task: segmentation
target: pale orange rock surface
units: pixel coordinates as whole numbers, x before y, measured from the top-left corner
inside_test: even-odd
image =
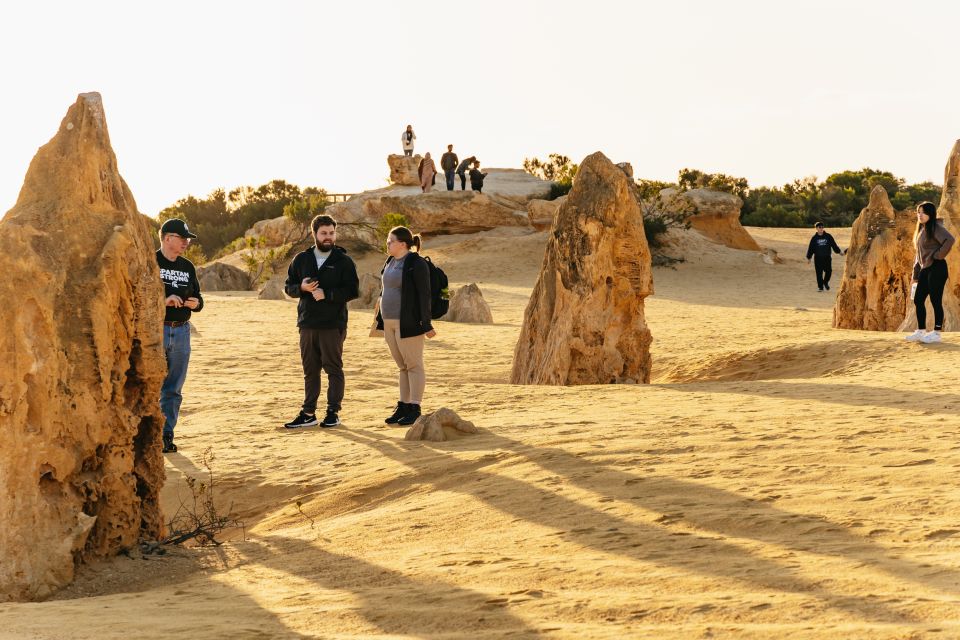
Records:
[[[451,295],[449,309],[443,319],[450,322],[490,324],[494,321],[489,305],[485,300],[479,286],[475,283],[470,283],[459,288]]]
[[[871,191],[869,202],[854,222],[839,289],[834,309],[833,326],[837,328],[879,331],[896,331],[903,320],[908,304],[914,255],[911,240],[916,220],[910,212],[895,212],[884,187],[878,185]]]
[[[118,171],[99,94],[82,94],[68,112],[54,138],[39,150],[29,168],[17,202],[0,223],[0,294],[7,303],[2,306],[0,346],[5,362],[0,377],[0,600],[42,598],[71,581],[76,565],[134,547],[139,537],[157,538],[163,529],[158,497],[165,475],[159,446],[162,422],[157,401],[165,369],[162,348],[163,295],[150,227]]]
[[[525,312],[523,326],[515,351],[511,381],[516,384],[600,384],[616,382],[649,382],[651,363],[650,353],[651,335],[644,318],[644,298],[653,293],[651,257],[643,229],[641,209],[634,196],[632,184],[623,171],[598,152],[587,157],[581,165],[573,188],[557,214],[549,238],[539,276]]]

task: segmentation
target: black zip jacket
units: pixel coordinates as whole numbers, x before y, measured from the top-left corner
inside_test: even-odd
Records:
[[[415,337],[433,330],[431,322],[431,288],[429,267],[425,259],[415,252],[409,252],[404,260],[401,289],[400,332],[401,338]],[[383,330],[383,319],[378,309],[376,321],[378,330]],[[381,275],[388,264],[392,261],[394,257],[388,257],[381,270]]]
[[[831,258],[831,249],[836,253],[840,255],[841,251],[831,234],[825,232],[822,236],[815,233],[811,239],[808,248],[806,256],[808,260],[815,255],[820,258]]]
[[[288,276],[285,283],[285,291],[290,297],[299,298],[297,326],[301,328],[324,329],[346,329],[348,320],[347,303],[359,296],[359,282],[355,264],[343,248],[335,246],[321,268],[318,269],[313,245],[298,254],[288,268]],[[303,279],[309,277],[318,280],[325,296],[323,300],[316,301],[311,293],[302,291],[300,287]]]
[[[192,310],[186,307],[178,307],[166,306],[164,320],[168,322],[184,322],[190,320],[192,313],[199,312],[203,309],[204,302],[200,290],[200,286],[195,267],[192,262],[182,256],[178,256],[174,262],[165,258],[161,251],[157,249],[156,257],[164,287],[164,299],[175,294],[185,301],[190,297],[198,298],[199,303],[196,309]]]
[[[484,180],[488,173],[483,173],[476,169],[472,169],[469,173],[470,180],[472,189],[482,189]]]

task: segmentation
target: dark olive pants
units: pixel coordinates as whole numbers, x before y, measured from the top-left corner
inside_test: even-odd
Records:
[[[315,414],[321,387],[321,371],[325,372],[328,378],[327,393],[327,411],[340,412],[345,386],[342,359],[343,344],[346,336],[346,329],[322,329],[300,328],[300,345],[301,357],[304,374],[304,396],[303,411],[308,414]]]

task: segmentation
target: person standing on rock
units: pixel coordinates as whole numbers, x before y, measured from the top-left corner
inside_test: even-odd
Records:
[[[457,154],[453,152],[453,144],[447,146],[447,152],[442,155],[441,160],[441,169],[444,171],[447,191],[453,191],[455,184],[455,174],[459,160]]]
[[[483,184],[485,177],[489,174],[480,172],[480,162],[475,160],[474,167],[470,172],[471,189],[478,192],[482,192]]]
[[[178,219],[169,219],[163,223],[159,232],[161,245],[156,254],[161,280],[164,286],[165,314],[163,325],[163,346],[167,364],[167,373],[161,388],[160,405],[164,418],[162,434],[163,453],[177,452],[177,447],[174,443],[174,431],[178,421],[182,398],[182,390],[186,377],[191,351],[190,320],[192,313],[201,311],[204,305],[200,290],[200,285],[194,264],[182,256],[196,235],[190,231],[185,221]]]
[[[461,185],[461,190],[466,190],[466,173],[469,168],[476,160],[475,156],[470,156],[459,163],[456,169],[456,174],[460,177]]]
[[[318,215],[310,222],[315,245],[297,254],[289,267],[284,289],[288,296],[299,298],[297,322],[302,366],[304,375],[304,400],[299,415],[283,426],[292,429],[318,425],[316,412],[321,386],[321,370],[327,374],[327,404],[325,418],[318,424],[328,428],[340,424],[339,416],[345,388],[342,355],[348,321],[347,303],[359,296],[359,282],[355,264],[343,248],[336,246],[336,222],[330,215]]]
[[[818,291],[830,290],[829,282],[832,272],[832,262],[831,251],[840,254],[845,253],[840,249],[832,235],[826,232],[822,222],[816,222],[815,227],[816,231],[809,243],[806,256],[808,264],[813,256],[818,288]]]
[[[435,164],[431,156],[430,152],[426,152],[418,167],[418,174],[420,181],[422,192],[427,193],[431,192],[435,179],[437,173]]]
[[[930,202],[922,202],[917,207],[917,226],[914,238],[914,244],[916,252],[912,278],[912,296],[916,311],[918,329],[905,337],[908,341],[928,343],[940,342],[944,319],[944,312],[942,302],[943,292],[948,276],[948,269],[945,259],[956,240],[938,220],[936,206]],[[926,300],[929,296],[934,312],[934,329],[926,333]]]
[[[407,125],[406,129],[403,133],[401,139],[404,155],[411,158],[413,155],[416,136],[411,125]]]
[[[382,287],[376,328],[383,331],[389,350],[399,369],[399,400],[393,414],[384,421],[388,424],[411,425],[421,414],[421,406],[426,381],[423,361],[424,339],[437,335],[431,323],[431,292],[430,269],[425,259],[420,256],[421,238],[405,227],[395,227],[390,230],[386,243],[389,255],[381,271]]]

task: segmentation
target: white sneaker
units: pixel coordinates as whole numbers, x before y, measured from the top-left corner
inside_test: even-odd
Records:
[[[933,343],[937,343],[941,342],[941,335],[939,331],[934,330],[927,333],[921,338],[921,342],[928,344]]]
[[[915,342],[921,341],[925,335],[925,330],[918,329],[904,338],[908,341]]]

